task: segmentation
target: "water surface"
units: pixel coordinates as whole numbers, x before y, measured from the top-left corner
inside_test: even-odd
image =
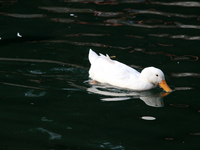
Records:
[[[68,149],[72,150],[81,149],[89,150],[108,149],[125,150],[134,149],[138,150],[145,149],[198,149],[200,137],[199,119],[200,115],[199,90],[199,79],[200,75],[199,68],[200,15],[199,10],[200,4],[197,0],[192,2],[186,1],[155,1],[135,0],[117,1],[91,0],[50,0],[36,1],[14,0],[2,0],[0,4],[0,18],[1,22],[0,39],[0,65],[1,89],[0,93],[1,103],[0,145],[1,149]],[[99,53],[108,54],[114,59],[124,63],[140,71],[145,67],[154,66],[161,69],[165,74],[168,84],[174,91],[165,97],[158,96],[163,92],[160,88],[144,92],[136,92],[103,84],[93,85],[88,84],[88,70],[90,66],[88,59],[88,53],[90,48]]]

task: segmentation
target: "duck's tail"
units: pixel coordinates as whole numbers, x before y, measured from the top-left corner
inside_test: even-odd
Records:
[[[99,57],[91,48],[89,51],[89,53],[88,57],[91,64]]]

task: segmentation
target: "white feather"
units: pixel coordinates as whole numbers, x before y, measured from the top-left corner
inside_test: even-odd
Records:
[[[160,83],[163,78],[164,80],[164,75],[162,71],[156,68],[152,67],[145,68],[142,72],[143,73],[140,73],[134,69],[122,63],[115,60],[111,60],[109,56],[108,55],[104,56],[103,54],[98,55],[93,51],[90,48],[89,55],[89,60],[91,64],[91,66],[89,72],[89,77],[92,79],[102,83],[108,83],[112,85],[124,88],[126,88],[138,91],[148,90],[156,87],[158,83]],[[158,73],[159,77],[156,76]]]

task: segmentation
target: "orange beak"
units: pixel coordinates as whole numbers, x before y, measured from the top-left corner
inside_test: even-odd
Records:
[[[165,90],[167,92],[172,92],[172,91],[168,85],[167,85],[166,81],[162,79],[161,83],[159,83],[159,86]]]

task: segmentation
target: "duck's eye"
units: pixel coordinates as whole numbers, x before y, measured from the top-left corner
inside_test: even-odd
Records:
[[[158,77],[158,74],[155,75]]]

